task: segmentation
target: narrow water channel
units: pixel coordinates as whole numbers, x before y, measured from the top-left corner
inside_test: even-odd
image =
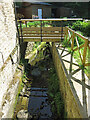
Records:
[[[40,61],[34,65],[30,73],[30,77],[31,76],[33,80],[32,79],[32,84],[31,86],[29,99],[28,106],[28,111],[31,116],[33,116],[34,119],[42,120],[43,119],[51,120],[53,119],[52,116],[51,108],[48,97],[48,82],[47,80],[49,76],[48,77],[48,72],[49,66],[47,62],[48,62],[47,60],[44,60]]]
[[[54,115],[57,114],[52,112],[52,111],[50,98],[48,92],[48,86],[49,82],[48,81],[50,76],[48,71],[52,69],[52,61],[51,54],[49,53],[47,54],[45,54],[44,58],[37,62],[33,65],[32,66],[29,62],[28,64],[28,60],[24,60],[27,61],[27,65],[25,62],[25,70],[27,74],[25,76],[27,77],[24,77],[23,81],[23,85],[21,86],[23,86],[22,90],[19,95],[19,99],[18,97],[16,108],[14,112],[14,118],[18,119],[23,118],[28,118],[32,120],[56,120],[57,117]]]

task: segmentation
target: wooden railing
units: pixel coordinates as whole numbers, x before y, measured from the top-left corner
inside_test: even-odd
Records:
[[[18,20],[18,23],[20,23],[19,32],[20,40],[21,38],[23,42],[30,42],[34,41],[34,42],[38,41],[45,42],[60,42],[63,38],[64,40],[64,28],[62,24],[62,23],[66,21],[70,21],[83,20],[82,18],[78,19],[78,18],[74,19],[24,19]],[[51,24],[51,27],[45,27],[43,26],[44,22],[45,21],[49,21],[47,22],[54,21],[60,22],[60,27],[53,27]],[[39,21],[40,23],[40,27],[31,27],[27,25],[29,21],[30,22],[34,22],[35,21]],[[23,28],[22,24],[24,23],[25,24],[24,28]]]
[[[21,40],[22,38],[22,41],[27,42],[34,41],[34,42],[38,41],[45,42],[58,42],[56,41],[60,42],[62,38],[66,37],[67,43],[67,44],[71,43],[71,49],[73,52],[78,50],[78,51],[82,65],[86,66],[90,66],[90,63],[87,63],[86,61],[87,47],[90,51],[90,45],[89,47],[90,42],[88,38],[81,35],[75,31],[71,29],[68,27],[64,27],[63,28],[62,23],[66,21],[71,21],[82,20],[84,19],[79,19],[75,18],[77,19],[22,19],[17,21],[20,23],[19,32],[19,36]],[[45,21],[60,21],[61,27],[51,27],[53,26],[48,27],[44,27],[42,22],[44,22]],[[33,22],[34,21],[40,21],[40,27],[27,27],[27,23],[29,22]],[[80,45],[78,40],[78,36],[79,37],[84,40],[83,44]],[[85,48],[83,50],[83,53],[81,53],[81,48]],[[25,27],[22,27],[22,24],[25,23]],[[73,44],[76,43],[76,46]]]
[[[80,58],[81,61],[83,66],[90,66],[90,63],[87,63],[86,60],[87,49],[89,49],[90,51],[90,42],[88,37],[85,37],[73,30],[68,27],[65,27],[65,35],[67,43],[68,45],[70,43],[71,44],[71,48],[72,52],[77,51],[78,50]],[[84,39],[84,41],[80,46],[78,39],[79,36],[83,41]],[[85,48],[83,50],[83,53],[81,53],[81,48]],[[73,44],[76,42],[76,45]]]

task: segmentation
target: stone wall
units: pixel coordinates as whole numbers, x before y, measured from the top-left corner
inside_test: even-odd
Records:
[[[53,46],[51,48],[53,59],[57,73],[57,74],[59,78],[60,84],[60,88],[61,94],[64,100],[65,109],[67,116],[67,118],[87,118],[87,115],[84,110],[83,107],[80,102],[77,95],[72,83],[71,83],[69,78],[68,77],[68,73],[65,67],[65,65],[64,65],[60,56],[54,43]]]
[[[17,87],[15,87],[12,81],[13,81],[13,77],[15,73],[18,63],[19,57],[19,50],[18,39],[16,37],[16,29],[15,20],[14,7],[13,0],[6,0],[8,1],[2,0],[0,3],[0,117],[3,116],[3,117],[7,117],[7,113],[9,110],[11,106],[12,102],[13,99],[15,94],[14,94],[16,90]],[[10,91],[11,87],[14,88],[12,94],[10,94]],[[12,98],[6,99],[8,98],[7,96],[11,97]],[[8,95],[7,95],[9,90],[9,92],[10,96]],[[18,79],[17,82],[18,84]]]

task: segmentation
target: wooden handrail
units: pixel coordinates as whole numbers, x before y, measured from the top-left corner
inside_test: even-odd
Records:
[[[89,45],[90,43],[89,38],[87,37],[85,37],[81,35],[75,31],[70,28],[66,26],[65,29],[65,34],[67,42],[67,45],[70,41],[71,43],[71,49],[73,52],[77,50],[78,50],[83,67],[84,66],[90,66],[90,63],[86,63],[86,59],[87,49],[88,47],[90,49]],[[84,40],[84,43],[81,45],[80,46],[78,40],[77,36]],[[77,48],[74,48],[74,40],[76,40],[76,42]],[[84,48],[83,53],[81,53],[80,49],[83,48]],[[68,36],[69,38],[67,41]],[[69,34],[68,35],[68,33],[69,33]],[[72,34],[71,35],[71,33],[72,33]]]
[[[70,28],[66,26],[66,27],[69,31],[74,32],[74,34],[80,37],[84,40],[88,40],[88,37],[86,37],[78,33]]]
[[[17,20],[18,22],[22,21],[22,22],[35,21],[72,21],[83,20],[85,19],[79,18],[73,18],[61,19],[55,18],[57,19],[23,19]]]

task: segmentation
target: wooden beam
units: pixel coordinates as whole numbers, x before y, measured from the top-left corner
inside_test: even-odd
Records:
[[[50,38],[52,37],[42,37],[42,42],[60,42],[61,38],[62,37],[58,38],[60,37],[56,37]],[[40,42],[41,41],[41,37],[35,37],[37,38],[33,37],[29,37],[31,38],[27,37],[25,38],[24,36],[23,41],[26,42],[35,42],[39,41]]]
[[[86,63],[85,66],[90,66],[90,63]]]
[[[84,47],[84,43],[83,45],[79,46],[79,49]],[[78,50],[78,46],[77,48],[73,49],[74,51]]]
[[[61,31],[61,27],[42,27],[42,31]],[[32,28],[28,27],[26,29],[26,27],[21,30],[27,32],[30,31],[41,31],[41,28],[39,27],[30,27]],[[65,31],[65,28],[63,28],[63,31]]]
[[[86,58],[87,49],[88,45],[88,41],[89,40],[85,41],[84,45],[83,58],[83,64],[85,64]]]
[[[76,35],[83,39],[84,40],[88,40],[88,37],[85,37],[73,30],[68,27],[65,27],[70,31],[75,33],[75,35]]]
[[[47,35],[42,35],[42,37],[52,37],[50,38],[55,37],[61,37],[61,35],[60,34],[58,35],[53,35],[45,34]],[[27,35],[23,35],[23,37],[30,37],[28,38],[33,37],[41,37],[41,35],[31,35],[25,34]],[[64,37],[64,33],[63,36],[62,37]],[[20,37],[21,37],[21,36],[20,35]]]
[[[17,20],[18,22],[22,21],[23,22],[28,21],[26,22],[31,21],[71,21],[84,20],[81,18],[71,18],[63,19],[59,19],[55,18],[57,19],[23,19]]]
[[[41,35],[41,33],[39,32],[23,32],[23,35],[28,34],[36,35],[37,34]],[[57,35],[61,35],[61,33],[57,32],[59,33],[53,32],[42,32],[42,34],[48,34]],[[63,34],[64,34],[64,33],[63,32]]]

